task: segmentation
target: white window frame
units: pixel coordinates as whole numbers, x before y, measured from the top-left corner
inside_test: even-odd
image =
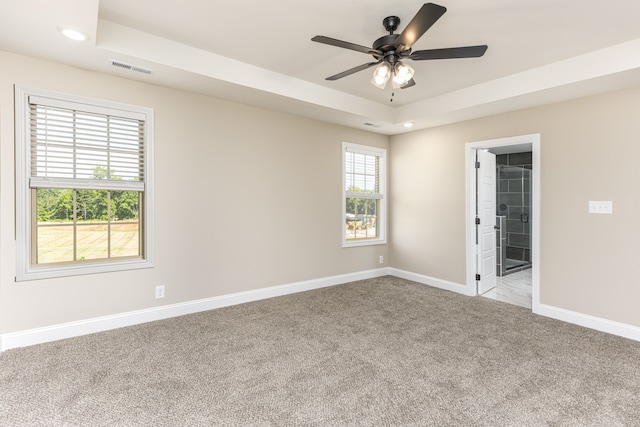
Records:
[[[16,263],[16,281],[22,281],[129,270],[154,267],[154,236],[153,155],[153,109],[149,108],[59,93],[45,90],[16,86],[15,91],[15,108],[16,190]],[[29,97],[49,98],[54,102],[64,102],[81,111],[93,111],[100,110],[113,115],[121,114],[142,116],[145,122],[143,206],[141,220],[142,244],[144,248],[144,255],[141,259],[101,260],[61,265],[46,265],[32,266],[30,260],[32,240],[32,226],[31,222],[32,208],[31,188],[29,184],[31,151],[29,123],[30,119]]]
[[[346,142],[342,142],[342,222],[342,247],[352,247],[387,244],[386,234],[387,226],[387,197],[386,188],[387,150],[382,148],[374,147]],[[379,157],[379,193],[381,196],[379,199],[379,212],[377,212],[377,217],[378,237],[369,239],[353,239],[347,240],[346,225],[346,201],[347,197],[362,197],[363,194],[347,192],[346,185],[346,152],[351,152],[372,155]]]

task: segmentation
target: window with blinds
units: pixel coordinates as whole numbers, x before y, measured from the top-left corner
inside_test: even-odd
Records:
[[[29,100],[30,118],[30,184],[32,188],[40,187],[67,188],[98,188],[120,190],[144,191],[144,149],[145,123],[143,118],[121,117],[100,112],[83,111],[71,108],[68,103],[31,96]]]
[[[384,225],[386,220],[385,215],[386,204],[384,192],[386,156],[386,150],[377,148],[348,143],[343,143],[343,201],[344,223],[343,246],[350,246],[385,242]]]
[[[150,213],[153,204],[149,187],[151,171],[150,156],[151,141],[149,127],[153,115],[150,109],[20,88],[17,92],[17,119],[23,123],[16,141],[18,178],[19,240],[18,280],[61,276],[150,266]]]
[[[377,198],[381,198],[379,182],[379,156],[377,155],[354,152],[346,149],[345,156],[345,177],[347,194],[363,196],[361,193],[366,193],[372,197]]]

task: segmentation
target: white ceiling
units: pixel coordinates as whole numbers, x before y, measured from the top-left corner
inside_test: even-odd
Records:
[[[633,86],[640,86],[640,0],[435,0],[449,10],[414,46],[414,50],[485,44],[490,47],[482,58],[411,62],[416,71],[416,87],[395,91],[378,89],[370,84],[371,69],[332,82],[324,78],[372,60],[372,56],[309,41],[314,35],[323,35],[366,46],[385,34],[381,19],[392,14],[401,17],[400,32],[423,4],[414,0],[325,0],[321,1],[285,0],[258,1],[174,0],[0,0],[0,49],[15,52],[160,85],[164,85],[385,134],[406,132],[403,122],[414,121],[413,130]],[[62,37],[57,28],[71,25],[91,36],[88,42],[72,42]],[[151,75],[124,70],[111,65],[111,59],[153,70]]]

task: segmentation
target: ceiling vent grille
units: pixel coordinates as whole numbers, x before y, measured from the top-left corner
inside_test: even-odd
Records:
[[[128,70],[145,74],[149,75],[153,74],[153,70],[143,67],[125,63],[120,61],[115,60],[111,60],[111,64],[112,66]]]

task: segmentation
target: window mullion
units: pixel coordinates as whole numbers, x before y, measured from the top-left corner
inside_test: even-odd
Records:
[[[72,195],[73,204],[72,202],[73,210],[72,218],[73,224],[73,261],[77,261],[77,190],[74,189],[72,192],[73,196]]]
[[[106,172],[106,179],[110,180],[111,178],[111,124],[110,126],[111,120],[111,116],[107,116],[106,121],[107,119],[106,134],[107,154],[107,158],[106,163],[107,161]]]
[[[77,112],[73,110],[73,124],[72,128],[73,140],[73,165],[72,163],[73,177],[74,179],[77,178]]]
[[[107,257],[111,259],[111,191],[107,191]]]

